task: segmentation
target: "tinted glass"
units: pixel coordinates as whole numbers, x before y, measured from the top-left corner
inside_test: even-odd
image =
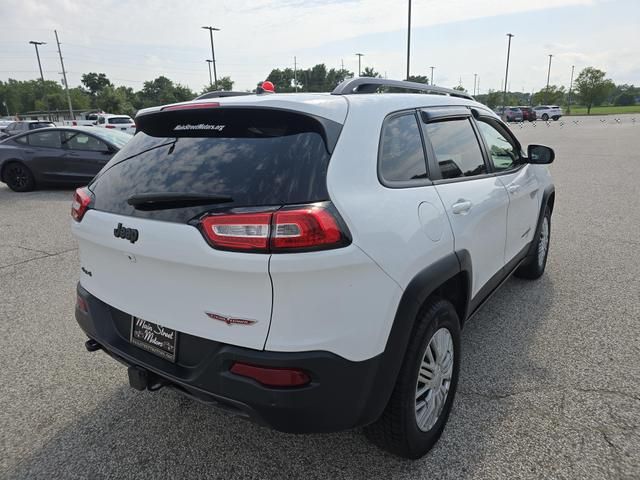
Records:
[[[479,129],[488,147],[492,163],[496,170],[505,170],[513,167],[518,160],[518,156],[516,147],[510,143],[504,135],[492,125],[484,121],[479,121],[478,124]]]
[[[443,179],[463,177],[483,174],[487,172],[479,144],[469,120],[465,119],[430,123],[426,125],[427,134],[436,154],[436,158],[440,167]]]
[[[29,124],[29,129],[31,130],[41,128],[52,127],[56,126],[53,123],[49,122],[34,122]]]
[[[14,141],[24,145],[28,144],[28,140],[27,136],[22,136],[14,139]]]
[[[382,139],[380,162],[380,172],[383,179],[393,182],[397,181],[404,182],[419,179],[427,178],[425,157],[416,117],[413,113],[393,118],[385,123]]]
[[[168,221],[185,222],[207,211],[240,207],[268,206],[303,203],[327,200],[326,173],[330,156],[326,148],[321,125],[308,117],[275,111],[257,110],[245,113],[238,108],[230,112],[179,112],[172,114],[158,113],[158,121],[147,120],[147,132],[155,135],[139,132],[115,155],[96,178],[90,187],[95,193],[95,208],[109,212]],[[133,195],[145,193],[182,193],[216,196],[229,196],[234,201],[227,203],[163,210],[147,211],[135,210],[126,201]],[[201,127],[204,121],[225,126],[219,130],[199,130],[183,126]],[[173,132],[185,136],[165,136],[169,132]]]
[[[100,140],[88,134],[80,132],[65,131],[63,134],[63,143],[68,149],[73,150],[91,151],[104,152],[109,150],[107,144]]]
[[[133,138],[131,134],[124,133],[117,131],[106,129],[97,129],[93,128],[91,133],[96,136],[114,145],[118,148],[121,148]]]
[[[28,141],[31,146],[51,148],[61,148],[60,132],[57,129],[52,131],[48,131],[35,133],[27,135],[28,137]]]
[[[133,120],[127,117],[114,117],[108,119],[108,123],[111,124],[129,124],[133,123]]]

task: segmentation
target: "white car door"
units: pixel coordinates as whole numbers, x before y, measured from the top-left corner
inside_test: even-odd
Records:
[[[520,161],[521,156],[520,147],[504,125],[493,118],[480,116],[477,121],[478,128],[484,140],[493,170],[496,174],[496,178],[503,184],[508,194],[509,202],[508,210],[505,255],[505,264],[524,254],[534,236],[539,213],[540,197],[540,184],[530,165],[524,164]]]
[[[426,123],[424,125],[425,136],[430,153],[432,168],[440,178],[434,177],[434,184],[443,204],[453,231],[455,251],[471,263],[472,276],[471,293],[472,299],[483,297],[501,277],[504,264],[504,255],[508,200],[506,191],[500,180],[490,173],[481,148],[480,141],[473,126],[468,109],[461,109],[451,117],[440,117],[429,110],[424,111]]]

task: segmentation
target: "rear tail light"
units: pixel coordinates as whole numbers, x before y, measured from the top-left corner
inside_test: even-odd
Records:
[[[72,124],[72,126],[77,126],[77,122],[75,121],[73,121]]]
[[[83,298],[78,294],[77,295],[76,302],[76,306],[81,312],[88,313],[88,306],[86,300]]]
[[[302,369],[290,368],[264,367],[237,362],[230,369],[231,373],[253,379],[266,386],[277,387],[298,387],[310,383],[311,379],[309,375]]]
[[[208,240],[213,247],[221,249],[248,251],[266,251],[268,248],[272,213],[258,213],[256,214],[235,214],[207,216],[201,222],[202,227]]]
[[[72,204],[71,215],[75,221],[80,222],[89,207],[92,200],[92,195],[86,186],[82,188],[78,188],[75,192]]]
[[[114,125],[108,124],[104,126],[106,127],[105,128],[109,129],[113,129],[116,128]]]
[[[323,250],[343,247],[350,243],[348,231],[330,202],[291,207],[273,212],[249,213],[229,213],[204,216],[200,222],[201,230],[211,246],[217,249],[261,253],[278,253]]]

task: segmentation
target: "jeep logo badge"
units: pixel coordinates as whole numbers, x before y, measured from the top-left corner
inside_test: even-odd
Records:
[[[113,231],[115,237],[124,239],[128,240],[132,243],[135,243],[139,237],[139,233],[137,229],[131,228],[123,227],[122,223],[118,223],[117,227]]]

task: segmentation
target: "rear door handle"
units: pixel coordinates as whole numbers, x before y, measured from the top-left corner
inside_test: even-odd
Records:
[[[452,205],[452,212],[455,214],[464,214],[468,213],[472,206],[472,202],[468,200],[465,200],[461,199]]]
[[[512,185],[507,188],[508,192],[513,195],[518,193],[520,191],[520,187],[516,185]]]

